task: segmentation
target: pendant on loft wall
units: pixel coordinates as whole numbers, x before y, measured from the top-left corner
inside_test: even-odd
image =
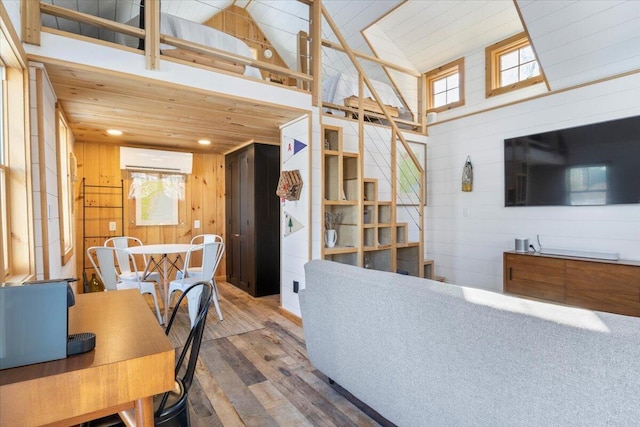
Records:
[[[470,160],[470,156],[467,157],[465,164],[463,168],[462,179],[462,183],[461,188],[463,192],[471,192],[473,188],[473,168]]]

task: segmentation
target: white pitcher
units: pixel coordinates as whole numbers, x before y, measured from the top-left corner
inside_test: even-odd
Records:
[[[332,229],[327,229],[329,230],[325,230],[325,234],[324,238],[325,244],[327,248],[333,248],[335,245],[337,241],[337,234],[336,230]]]

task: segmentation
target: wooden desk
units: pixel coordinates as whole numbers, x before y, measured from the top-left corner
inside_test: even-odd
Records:
[[[113,413],[134,409],[136,425],[153,426],[153,395],[165,392],[173,387],[175,355],[174,348],[141,294],[138,289],[84,294],[76,296],[76,304],[69,310],[69,333],[92,332],[96,334],[96,347],[92,351],[60,360],[13,368],[0,371],[0,425],[4,427],[47,425],[72,425]]]

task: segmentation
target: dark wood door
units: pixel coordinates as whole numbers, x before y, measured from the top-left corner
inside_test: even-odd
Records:
[[[227,251],[227,280],[233,285],[254,296],[262,296],[280,292],[280,207],[279,200],[275,193],[279,176],[279,147],[260,144],[253,144],[226,156],[226,209],[227,229],[226,233]]]
[[[247,151],[243,151],[236,156],[230,157],[226,161],[227,223],[227,281],[243,289],[247,289],[250,282],[250,276],[251,270],[249,264],[251,259],[248,230],[250,223],[249,196],[248,198],[249,187],[248,178],[249,168]]]

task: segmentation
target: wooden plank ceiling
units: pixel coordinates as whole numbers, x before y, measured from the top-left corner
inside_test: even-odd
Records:
[[[280,141],[279,126],[301,115],[300,111],[280,109],[272,105],[261,105],[254,101],[236,98],[122,73],[106,72],[100,69],[44,62],[45,66],[59,101],[69,122],[76,141],[105,143],[186,151],[216,153],[223,154],[252,141],[278,145]],[[120,129],[124,135],[116,137],[107,134],[106,129]],[[209,139],[212,145],[206,146],[197,144],[198,139]]]

